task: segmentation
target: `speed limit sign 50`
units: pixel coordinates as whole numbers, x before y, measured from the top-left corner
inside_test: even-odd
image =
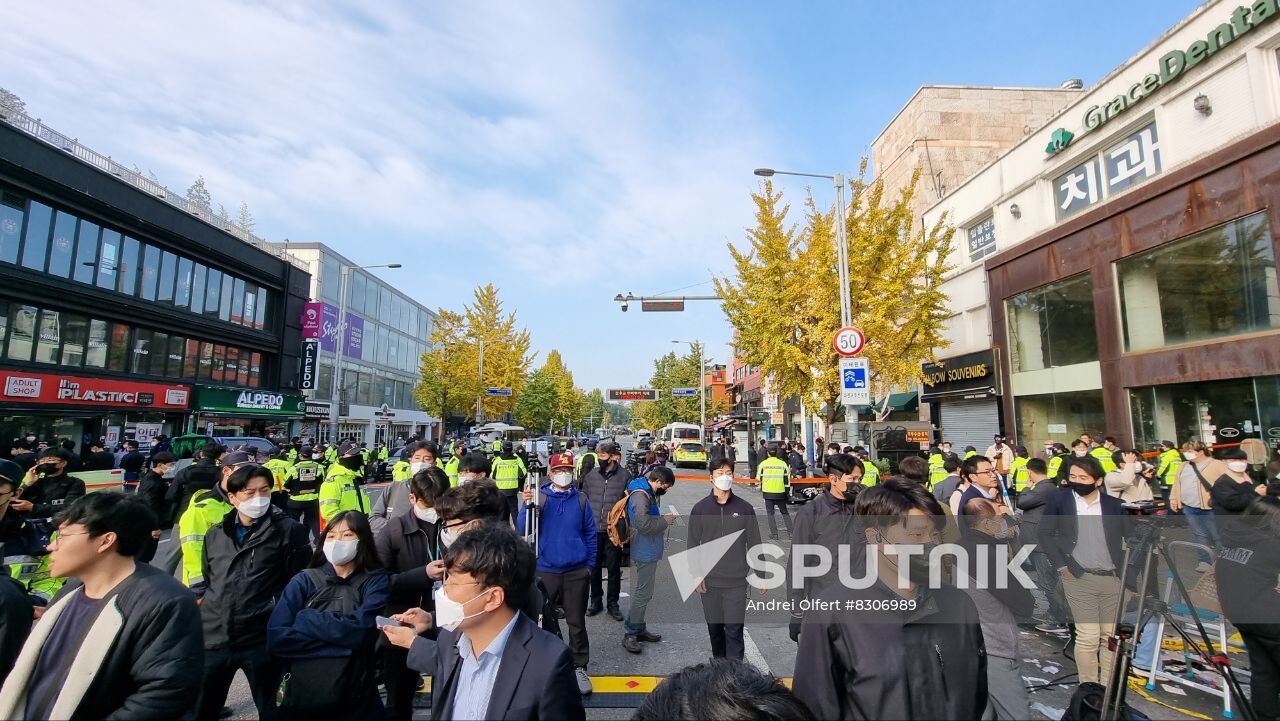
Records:
[[[836,352],[841,356],[850,357],[857,355],[863,348],[865,344],[865,335],[857,328],[850,326],[842,328],[836,332],[833,338],[833,345]]]

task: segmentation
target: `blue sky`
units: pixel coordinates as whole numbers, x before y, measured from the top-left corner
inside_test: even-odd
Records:
[[[711,294],[710,275],[730,270],[726,241],[741,243],[752,216],[753,167],[765,166],[815,172],[853,172],[871,141],[921,84],[1052,86],[1074,76],[1093,84],[1193,10],[1197,3],[1080,1],[1053,13],[1033,3],[705,2],[206,2],[199,5],[142,0],[126,4],[82,2],[24,3],[7,8],[6,52],[0,54],[0,85],[22,95],[32,115],[118,160],[152,170],[166,185],[182,191],[199,173],[231,215],[244,199],[256,214],[258,233],[270,239],[325,242],[359,263],[402,262],[405,268],[387,277],[428,307],[460,308],[476,285],[493,281],[532,334],[539,357],[555,347],[584,388],[641,385],[672,339],[703,339],[716,359],[725,360],[731,331],[715,303],[694,304],[684,314],[622,314],[610,299],[618,292]],[[806,186],[789,180],[781,185],[797,205]],[[830,203],[831,190],[819,184],[818,200]]]

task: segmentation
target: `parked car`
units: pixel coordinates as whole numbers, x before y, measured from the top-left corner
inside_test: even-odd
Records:
[[[708,456],[706,450],[702,444],[695,441],[688,441],[677,444],[672,459],[677,468],[688,466],[702,468],[706,468],[708,461]]]
[[[215,436],[214,440],[230,450],[235,450],[246,445],[254,448],[258,463],[264,462],[278,451],[278,447],[267,439],[258,437],[241,437]]]

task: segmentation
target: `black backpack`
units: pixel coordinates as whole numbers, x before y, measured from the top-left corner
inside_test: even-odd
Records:
[[[374,682],[373,644],[374,636],[371,629],[369,642],[366,647],[344,656],[281,659],[281,679],[275,705],[294,711],[348,708],[358,705],[369,692],[376,689]],[[345,579],[327,573],[321,567],[303,570],[316,589],[308,600],[305,608],[344,614],[354,613],[360,607],[363,597],[363,586],[370,576],[364,572],[358,572]]]
[[[1106,689],[1103,685],[1092,682],[1086,682],[1079,685],[1071,698],[1067,710],[1060,721],[1099,721]],[[1150,721],[1148,716],[1126,704],[1119,711],[1119,721]]]

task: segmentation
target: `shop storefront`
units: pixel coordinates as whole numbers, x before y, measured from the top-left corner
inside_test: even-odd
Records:
[[[330,404],[325,402],[306,400],[304,404],[304,417],[298,435],[303,438],[320,439],[327,434],[327,426],[330,416]]]
[[[252,390],[235,389],[196,385],[191,425],[191,431],[217,436],[251,436],[267,438],[287,438],[297,435],[298,426],[305,413],[305,400],[301,395]]]
[[[94,439],[105,438],[110,442],[134,439],[145,445],[158,434],[174,435],[182,431],[191,393],[188,386],[137,382],[107,378],[0,370],[0,438],[6,447],[10,439],[32,433],[41,439],[67,438],[77,443],[77,453]]]
[[[1000,409],[1000,385],[995,349],[988,350],[942,359],[937,363],[923,363],[920,401],[930,403],[929,420],[937,430],[941,440],[949,441],[957,450],[971,445],[981,451],[991,444],[994,435],[1004,429]]]

